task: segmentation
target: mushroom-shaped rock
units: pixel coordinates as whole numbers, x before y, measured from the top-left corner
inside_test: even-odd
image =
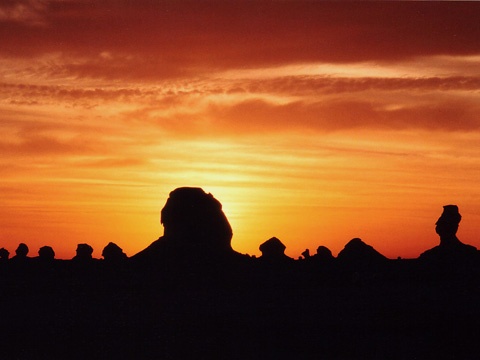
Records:
[[[461,218],[462,218],[456,205],[446,205],[443,207],[443,211],[436,223],[435,231],[440,237],[440,246],[457,246],[460,242],[456,236]]]
[[[263,243],[259,246],[259,250],[263,253],[259,260],[265,260],[271,262],[276,262],[289,261],[294,260],[283,253],[287,247],[277,238],[273,237]]]
[[[435,225],[435,230],[440,238],[440,245],[426,251],[420,255],[420,259],[444,260],[461,258],[465,259],[478,257],[478,252],[475,247],[463,243],[458,239],[456,235],[461,219],[462,218],[456,205],[444,205],[442,213]]]

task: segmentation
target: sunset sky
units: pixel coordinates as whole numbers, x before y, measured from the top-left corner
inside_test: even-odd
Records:
[[[329,247],[335,256],[354,236],[360,238],[388,257],[414,257],[439,243],[433,227],[445,204],[457,204],[463,217],[458,234],[461,241],[480,247],[480,2],[385,2],[217,1],[156,1],[6,0],[0,4],[0,245],[13,253],[19,243],[25,241],[34,257],[42,245],[52,245],[58,258],[73,258],[78,242],[92,245],[98,258],[107,242],[115,242],[131,257],[164,233],[158,217],[170,191],[180,186],[199,186],[220,200],[233,229],[232,247],[237,251],[259,256],[258,245],[275,235],[287,246],[286,254],[296,258],[308,247],[313,254],[320,244]]]

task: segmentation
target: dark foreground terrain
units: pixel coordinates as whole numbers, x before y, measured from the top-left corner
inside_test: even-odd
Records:
[[[36,266],[14,272],[3,269],[0,276],[1,292],[1,354],[4,359],[101,358],[145,358],[172,359],[183,358],[268,359],[272,358],[373,359],[474,359],[480,355],[480,274],[478,269],[461,268],[454,272],[423,265],[417,261],[391,260],[381,266],[360,269],[338,266],[324,267],[302,261],[286,267],[269,267],[258,263],[171,270],[163,274],[152,269],[137,269],[127,265],[111,268],[100,261],[80,267],[62,262],[40,269]]]
[[[129,259],[117,245],[110,242],[103,251],[103,260],[92,259],[92,247],[79,243],[75,258],[67,261],[57,260],[51,246],[41,247],[38,257],[29,258],[26,244],[20,244],[11,260],[7,249],[0,249],[0,359],[305,359],[480,359],[480,257],[476,248],[462,243],[456,236],[461,217],[456,205],[446,205],[435,227],[441,243],[413,260],[389,260],[358,238],[352,239],[335,259],[327,248],[320,246],[312,257],[307,249],[300,260],[293,260],[284,254],[285,247],[279,239],[273,237],[259,246],[263,256],[256,258],[234,252],[230,244],[232,230],[218,201],[198,188],[179,188],[172,192],[160,215],[165,235]]]

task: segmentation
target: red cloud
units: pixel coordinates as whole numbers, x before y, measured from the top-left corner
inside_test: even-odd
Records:
[[[50,1],[42,15],[46,25],[40,28],[25,27],[22,22],[0,21],[1,55],[30,57],[34,55],[49,53],[69,54],[83,60],[70,65],[66,70],[79,76],[157,78],[204,72],[235,67],[253,67],[305,62],[333,62],[388,61],[439,54],[462,55],[480,53],[479,3],[421,2],[297,2],[206,2],[172,1],[161,2],[141,1],[136,2]],[[113,59],[98,56],[106,51],[115,55]]]

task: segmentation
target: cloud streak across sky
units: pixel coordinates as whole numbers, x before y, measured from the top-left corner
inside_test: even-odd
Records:
[[[443,205],[456,202],[465,218],[461,225],[465,241],[476,245],[480,210],[478,189],[480,152],[475,145],[479,139],[480,49],[479,4],[474,2],[366,2],[350,3],[281,1],[275,2],[111,1],[30,1],[4,1],[0,7],[0,108],[2,199],[0,245],[12,251],[20,241],[31,243],[33,248],[51,244],[62,257],[71,257],[77,242],[91,242],[98,254],[109,241],[115,241],[131,255],[143,248],[161,233],[157,215],[170,191],[179,186],[201,186],[221,200],[234,229],[233,247],[240,251],[257,254],[259,244],[274,235],[283,240],[290,255],[297,256],[305,249],[327,244],[336,253],[352,237],[360,237],[388,256],[415,256],[437,242],[432,226]]]

